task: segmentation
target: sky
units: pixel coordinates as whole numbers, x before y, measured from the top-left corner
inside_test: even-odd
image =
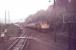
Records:
[[[48,6],[52,5],[53,4],[53,0],[50,0],[52,2],[48,2],[49,0],[0,0],[0,22],[4,22],[5,20],[4,21],[5,17],[5,11],[6,13],[7,24],[9,22],[8,18],[9,20],[8,16],[10,16],[10,22],[12,23],[19,22],[23,22],[29,15],[34,14],[38,11],[42,9],[45,10],[49,7]]]

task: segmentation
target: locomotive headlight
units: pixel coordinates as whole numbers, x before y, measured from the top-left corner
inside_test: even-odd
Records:
[[[49,24],[44,23],[46,24],[41,24],[41,28],[44,29],[49,29],[50,25],[49,27]]]

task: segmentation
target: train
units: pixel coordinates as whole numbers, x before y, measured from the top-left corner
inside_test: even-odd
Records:
[[[45,31],[50,29],[50,24],[48,22],[44,21],[39,21],[41,22],[34,22],[26,24],[26,26],[24,27],[34,29],[36,30]]]

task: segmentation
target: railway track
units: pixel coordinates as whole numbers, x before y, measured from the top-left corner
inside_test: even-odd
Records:
[[[23,38],[21,37],[26,37],[28,35],[24,33],[19,37],[12,37],[17,39],[6,49],[9,50],[23,50],[24,46],[26,45],[27,39],[28,38]]]

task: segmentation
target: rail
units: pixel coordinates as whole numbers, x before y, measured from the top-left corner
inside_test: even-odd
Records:
[[[27,39],[25,38],[14,37],[14,38],[18,38],[6,49],[9,50],[22,50],[24,47],[27,41]],[[19,37],[25,37],[27,35],[24,33]]]

